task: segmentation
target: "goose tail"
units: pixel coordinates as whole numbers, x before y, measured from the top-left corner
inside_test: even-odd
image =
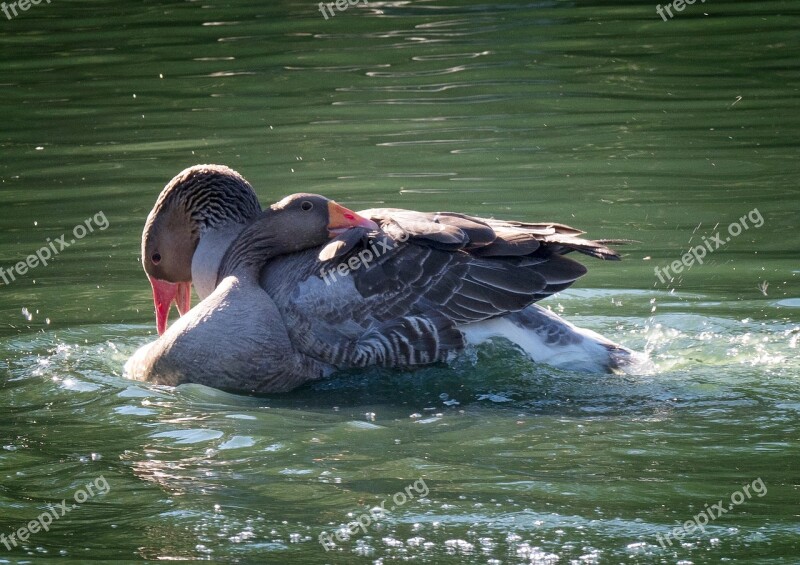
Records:
[[[465,336],[467,343],[476,344],[494,337],[505,338],[517,345],[534,361],[565,369],[599,373],[629,373],[644,360],[642,355],[610,340],[593,331],[577,327],[550,311],[537,305],[533,304],[520,311],[501,317],[465,325],[460,328]]]

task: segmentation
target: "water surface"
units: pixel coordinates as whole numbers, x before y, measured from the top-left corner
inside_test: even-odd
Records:
[[[0,266],[7,270],[64,234],[67,245],[47,266],[38,265],[0,288],[0,534],[7,536],[102,478],[109,485],[9,552],[0,542],[0,562],[208,559],[223,562],[341,563],[403,560],[431,563],[795,563],[800,552],[798,450],[800,305],[797,262],[800,155],[798,7],[790,1],[698,2],[664,22],[649,3],[412,1],[360,3],[325,20],[312,1],[123,4],[103,0],[42,3],[10,20],[0,18],[3,124],[0,134]],[[224,163],[245,174],[266,204],[298,190],[323,193],[355,208],[391,206],[565,223],[587,230],[589,237],[633,239],[619,264],[585,259],[591,272],[572,289],[545,302],[571,321],[649,354],[656,368],[644,375],[589,375],[534,365],[502,341],[474,350],[452,365],[404,371],[356,372],[288,394],[255,398],[194,386],[171,389],[126,381],[120,374],[125,359],[155,334],[150,290],[137,258],[142,223],[164,183],[186,165]],[[663,268],[754,211],[763,219],[672,278],[658,279],[653,267]],[[732,507],[704,528],[662,545],[658,539],[721,500]],[[382,503],[389,512],[326,551],[317,539],[363,517]],[[79,237],[74,228],[101,213],[109,223]]]

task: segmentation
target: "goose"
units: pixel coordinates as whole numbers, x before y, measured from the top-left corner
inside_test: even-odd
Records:
[[[219,388],[264,393],[284,392],[344,369],[374,366],[410,367],[448,361],[468,347],[499,336],[510,340],[534,361],[589,372],[619,372],[634,361],[636,353],[591,331],[574,326],[535,302],[567,288],[588,270],[565,254],[575,251],[604,260],[618,260],[620,256],[606,245],[615,241],[582,239],[583,232],[562,224],[498,220],[448,212],[427,213],[393,208],[377,208],[353,212],[319,195],[293,194],[263,212],[252,186],[237,172],[222,165],[197,165],[180,172],[164,187],[147,219],[142,237],[142,264],[152,286],[159,339],[138,349],[125,365],[126,376],[168,386],[192,382]],[[182,316],[167,329],[168,313],[174,302]],[[191,309],[191,284],[202,301]]]

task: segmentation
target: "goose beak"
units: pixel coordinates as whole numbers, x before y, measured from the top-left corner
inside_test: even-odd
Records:
[[[375,231],[379,231],[379,226],[373,221],[363,217],[352,211],[332,201],[328,202],[328,215],[329,221],[328,226],[329,234],[331,238],[335,237],[347,230],[356,227],[360,227]]]
[[[148,277],[152,286],[157,324],[157,330],[159,335],[163,335],[166,329],[170,309],[173,302],[175,302],[180,315],[183,315],[191,309],[191,282],[172,283],[154,278],[155,277]]]

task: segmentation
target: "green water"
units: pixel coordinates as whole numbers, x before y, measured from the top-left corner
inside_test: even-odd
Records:
[[[662,21],[650,2],[473,2],[463,0],[362,3],[325,20],[312,0],[235,3],[52,1],[0,21],[0,150],[0,264],[6,271],[64,233],[67,248],[0,287],[0,531],[7,537],[53,506],[93,486],[95,495],[8,551],[0,542],[0,563],[207,559],[219,562],[332,563],[794,563],[800,562],[799,431],[800,266],[797,262],[800,158],[800,6],[797,2],[708,0]],[[650,355],[655,369],[639,375],[596,376],[536,366],[499,341],[471,353],[449,367],[348,374],[287,395],[253,398],[192,386],[169,389],[125,381],[120,371],[128,355],[155,335],[150,290],[137,259],[142,222],[163,185],[185,166],[210,162],[231,165],[251,180],[264,204],[296,191],[321,192],[357,209],[383,205],[568,223],[596,237],[633,239],[621,264],[586,260],[591,272],[572,289],[545,302],[572,321]],[[653,267],[664,268],[753,210],[762,219],[671,280],[659,281]],[[720,501],[732,507],[705,527],[662,546],[657,539]],[[364,516],[383,501],[388,512],[326,552],[317,538]],[[101,213],[109,222],[80,238],[73,228]]]

